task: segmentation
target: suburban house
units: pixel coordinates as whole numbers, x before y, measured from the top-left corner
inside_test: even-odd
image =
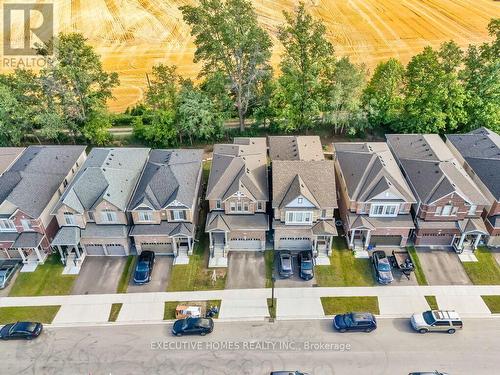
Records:
[[[334,161],[324,159],[321,143],[319,137],[295,137],[291,141],[290,137],[269,137],[270,155],[276,158],[271,160],[272,164],[272,207],[274,215],[272,226],[274,233],[274,250],[312,250],[318,264],[329,264],[329,258],[333,236],[337,235],[334,219],[334,211],[337,205],[335,182]],[[290,144],[293,150],[289,153]]]
[[[245,251],[263,251],[266,247],[266,233],[269,228],[266,205],[269,199],[267,159],[267,143],[265,138],[235,138],[233,144],[218,144],[214,147],[212,164],[206,194],[209,207],[205,230],[209,235],[209,244],[210,250],[209,267],[227,267],[227,253],[232,250]]]
[[[24,152],[25,148],[21,147],[4,147],[0,148],[0,175],[10,168],[11,165],[17,160],[20,155]]]
[[[446,135],[447,143],[452,152],[457,159],[488,200],[488,205],[483,212],[483,219],[488,232],[487,245],[494,247],[500,247],[500,137],[497,133],[485,128],[479,128],[469,133],[460,135]]]
[[[193,149],[161,150],[151,150],[148,162],[139,181],[138,185],[128,207],[133,224],[130,234],[134,241],[137,252],[140,253],[144,250],[150,250],[158,254],[175,256],[174,264],[186,264],[190,262],[188,256],[192,254],[198,215],[202,174],[202,166],[203,150]]]
[[[64,272],[71,273],[78,273],[85,256],[114,255],[119,257],[130,254],[129,227],[129,220],[126,210],[149,154],[149,148],[93,148],[86,161],[51,213],[56,217],[60,228],[51,245],[58,249],[62,261],[69,267],[74,267]]]
[[[370,142],[356,143],[333,143],[334,153],[337,193],[339,197],[339,210],[350,249],[363,252],[367,249],[384,246],[404,247],[414,226],[411,214],[411,206],[416,203],[415,198],[400,170],[389,148],[385,142]]]
[[[481,216],[483,209],[488,206],[488,202],[479,189],[461,166],[438,134],[391,134],[386,136],[388,144],[394,155],[415,196],[417,202],[414,206],[415,226],[415,236],[414,241],[416,246],[453,247],[457,252],[472,251],[477,247],[483,237],[488,233]]]
[[[37,265],[44,262],[47,257],[51,252],[50,244],[58,229],[56,220],[51,216],[51,212],[67,186],[84,162],[86,155],[84,146],[30,146],[19,155],[12,155],[8,158],[11,162],[0,178],[0,258],[9,258],[22,259],[24,264],[23,271],[29,272],[35,270]]]

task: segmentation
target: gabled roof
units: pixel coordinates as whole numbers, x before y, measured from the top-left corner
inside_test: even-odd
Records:
[[[404,134],[386,134],[388,144],[398,160],[418,199],[424,204],[430,204],[453,193],[459,194],[463,199],[472,204],[479,205],[488,205],[487,201],[478,188],[453,156],[451,152],[438,135]]]
[[[198,179],[202,166],[203,150],[197,149],[178,149],[174,150],[152,150],[147,164],[141,177],[138,185],[129,205],[129,210],[133,210],[141,205],[146,205],[152,209],[159,210],[176,201],[188,207],[192,206],[196,198]]]
[[[337,230],[335,224],[332,220],[319,220],[313,227],[311,232],[315,235],[338,235]]]
[[[455,147],[482,182],[495,198],[498,202],[500,199],[500,135],[486,128],[483,127],[466,134],[446,135],[447,140]]]
[[[206,199],[225,200],[239,191],[243,193],[250,199],[268,201],[268,192],[266,138],[234,138],[234,144],[217,144],[214,148],[212,163],[206,194]]]
[[[313,161],[324,160],[324,155],[322,145],[319,136],[271,136],[268,138],[269,144],[269,153],[271,160],[294,160]]]
[[[237,230],[249,231],[254,230],[260,230],[265,231],[269,229],[268,218],[266,214],[262,213],[238,215],[227,215],[220,211],[211,211],[207,218],[205,232],[218,231],[225,231],[225,232]]]
[[[280,208],[284,207],[294,199],[301,195],[309,200],[319,208],[337,208],[334,169],[334,162],[329,160],[315,161],[283,161],[277,160],[273,162],[272,172],[273,190],[273,195],[272,208]]]
[[[0,150],[0,175],[10,167],[24,151],[26,149],[22,147],[1,147]]]
[[[0,204],[7,201],[32,218],[38,218],[49,203],[77,161],[85,150],[85,146],[29,146],[4,173],[0,177]]]
[[[64,204],[79,213],[93,209],[103,201],[107,201],[124,212],[149,154],[149,149],[145,148],[94,148],[79,172],[68,187],[56,206],[55,211]]]
[[[364,143],[334,143],[333,147],[346,185],[349,198],[354,201],[366,202],[376,197],[385,192],[391,192],[393,195],[400,196],[402,201],[414,203],[415,199],[395,160],[386,143],[382,142],[374,142]]]

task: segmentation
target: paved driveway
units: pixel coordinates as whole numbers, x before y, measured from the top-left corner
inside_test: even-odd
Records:
[[[467,285],[472,284],[462,265],[462,264],[455,252],[451,250],[432,250],[428,248],[419,249],[417,249],[418,256],[429,285]]]
[[[127,291],[129,293],[152,292],[165,292],[167,289],[168,282],[173,264],[174,257],[170,256],[156,256],[156,262],[153,269],[152,280],[148,284],[142,285],[135,285],[133,282],[133,277],[131,277]]]
[[[316,279],[314,275],[313,279],[307,281],[300,278],[299,275],[299,266],[297,254],[292,253],[293,276],[282,280],[279,276],[279,262],[278,253],[276,251],[274,265],[275,263],[275,268],[274,273],[275,271],[276,279],[275,286],[283,288],[304,287],[308,287],[312,286],[316,283]]]
[[[73,287],[71,294],[75,295],[92,294],[106,294],[115,293],[123,271],[127,261],[127,257],[87,256]]]
[[[225,289],[232,289],[264,288],[266,283],[265,266],[264,254],[261,252],[231,252],[229,254],[229,261]]]

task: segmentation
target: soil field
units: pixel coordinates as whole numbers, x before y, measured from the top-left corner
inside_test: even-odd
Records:
[[[438,46],[443,42],[452,39],[464,47],[471,43],[480,43],[488,39],[486,27],[491,17],[500,17],[500,2],[492,0],[307,0],[306,5],[313,15],[323,20],[327,27],[329,37],[334,44],[338,56],[348,55],[356,62],[362,62],[372,69],[380,61],[394,56],[406,63],[410,57],[427,45]],[[146,82],[146,75],[156,63],[176,64],[181,74],[195,77],[199,68],[192,62],[194,48],[189,28],[183,21],[178,7],[195,1],[185,0],[36,0],[37,3],[54,3],[55,31],[77,31],[84,34],[102,57],[105,68],[119,73],[122,85],[115,92],[116,100],[110,103],[112,111],[121,111],[141,99]],[[276,45],[273,56],[273,66],[278,64],[281,47],[276,39],[277,26],[283,22],[283,10],[291,11],[298,1],[286,0],[255,0],[254,4],[262,25],[271,35]],[[0,0],[1,4],[12,0]]]

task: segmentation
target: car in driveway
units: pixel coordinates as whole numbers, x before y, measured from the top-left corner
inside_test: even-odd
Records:
[[[203,336],[212,332],[214,327],[213,319],[209,318],[202,318],[204,317],[196,318],[189,317],[184,319],[180,319],[175,322],[172,328],[172,334],[176,336],[189,335],[199,335]]]
[[[286,250],[284,251],[280,251],[279,254],[279,276],[282,278],[288,278],[292,276],[293,274],[293,260],[291,252]]]
[[[338,332],[356,331],[371,332],[377,328],[377,322],[375,317],[373,314],[366,312],[351,312],[349,313],[336,315],[333,320],[333,326]]]
[[[0,339],[6,340],[17,339],[24,339],[29,340],[33,339],[37,337],[42,333],[43,327],[42,323],[34,322],[15,322],[17,323],[6,324],[0,331]]]
[[[302,251],[298,254],[299,272],[299,277],[305,280],[311,280],[314,276],[314,264],[313,260],[312,251]]]
[[[384,251],[374,251],[372,255],[372,261],[376,277],[378,282],[385,285],[393,282],[394,279],[392,273],[391,269],[391,265]]]
[[[458,313],[451,310],[430,310],[422,313],[417,313],[413,314],[410,321],[411,321],[412,328],[420,333],[425,333],[434,331],[439,332],[446,332],[452,334],[463,328],[463,323]]]
[[[143,251],[139,256],[136,266],[133,279],[135,284],[139,284],[139,285],[148,283],[151,279],[154,265],[155,261],[155,253],[152,251]]]
[[[9,260],[2,262],[0,265],[0,289],[6,288],[7,287],[14,276],[17,270],[20,269],[21,265],[22,265],[22,261],[14,261]]]

